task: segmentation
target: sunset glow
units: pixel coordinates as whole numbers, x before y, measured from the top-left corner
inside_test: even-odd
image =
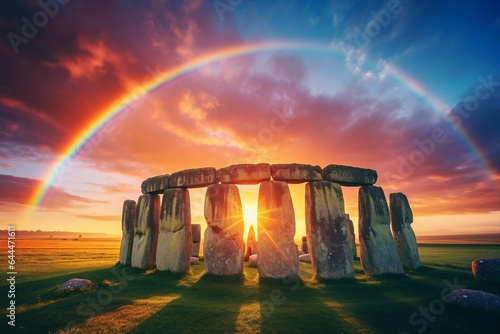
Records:
[[[139,198],[141,181],[149,177],[202,166],[220,168],[239,163],[300,163],[324,166],[334,163],[375,169],[385,193],[402,192],[407,195],[415,217],[413,227],[417,236],[500,233],[500,160],[498,123],[500,113],[497,38],[499,30],[497,5],[447,4],[431,9],[419,2],[404,2],[383,26],[374,17],[386,9],[384,2],[359,5],[321,2],[314,4],[275,2],[271,5],[244,1],[221,14],[208,0],[177,4],[111,2],[104,4],[72,3],[64,6],[36,36],[16,46],[6,37],[2,46],[0,105],[0,210],[3,228],[14,222],[18,229],[119,234],[123,200]],[[239,186],[243,208],[246,236],[250,225],[257,229],[258,185]],[[11,8],[2,25],[5,37],[11,32],[22,34],[22,16],[41,10],[35,2]],[[296,240],[305,235],[304,184],[290,185],[296,221]],[[205,226],[204,211],[205,189],[190,189],[192,222]],[[346,211],[357,225],[357,187],[343,187]],[[450,13],[464,19],[459,27],[449,18]],[[422,12],[430,13],[429,19],[422,20]]]

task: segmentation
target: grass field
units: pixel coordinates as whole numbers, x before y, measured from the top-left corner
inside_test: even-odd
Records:
[[[442,292],[450,291],[448,286],[475,288],[500,294],[500,288],[475,282],[470,272],[470,262],[476,258],[500,256],[500,245],[440,245],[422,244],[419,248],[423,265],[418,271],[408,272],[405,277],[366,278],[359,263],[355,260],[356,280],[318,282],[312,279],[312,265],[301,263],[301,280],[260,280],[256,269],[245,266],[245,277],[215,277],[205,274],[205,263],[193,266],[191,275],[183,276],[155,271],[141,271],[117,265],[119,240],[16,240],[16,331],[31,333],[157,333],[424,333],[498,333],[499,320],[480,314],[467,314],[453,308],[441,299]],[[85,292],[61,295],[53,293],[58,285],[74,277],[91,279],[97,285]],[[13,331],[7,324],[5,298],[8,288],[3,278],[0,288],[2,298],[2,319],[0,333]],[[6,258],[6,248],[0,248],[2,264]]]

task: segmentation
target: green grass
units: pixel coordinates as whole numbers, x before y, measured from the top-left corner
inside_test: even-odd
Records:
[[[244,277],[217,277],[206,275],[204,263],[192,267],[192,274],[184,276],[154,271],[143,271],[116,265],[118,248],[94,244],[92,249],[78,248],[72,252],[70,248],[42,249],[37,252],[32,248],[28,251],[21,248],[17,255],[18,282],[16,287],[17,329],[29,333],[53,333],[67,328],[70,333],[263,333],[399,333],[403,331],[414,333],[423,328],[421,316],[417,316],[418,325],[412,327],[408,318],[420,308],[435,304],[446,285],[445,281],[457,281],[460,286],[484,290],[500,294],[500,288],[475,282],[470,272],[470,261],[477,257],[491,257],[500,255],[500,246],[422,245],[420,249],[423,267],[402,277],[367,278],[362,271],[359,261],[355,261],[356,279],[330,282],[313,281],[311,264],[301,263],[301,280],[260,280],[257,270],[246,265]],[[462,313],[446,304],[443,312],[427,323],[426,333],[495,333],[499,322],[484,315]],[[54,292],[58,285],[73,277],[88,278],[98,285],[90,291],[58,296]],[[2,306],[1,334],[9,330],[5,315],[6,304]],[[7,287],[2,281],[0,294],[5,297]],[[121,273],[126,279],[119,283],[115,273]],[[49,257],[50,261],[40,263],[37,259]],[[60,272],[60,267],[70,264]],[[32,254],[25,259],[23,254]]]

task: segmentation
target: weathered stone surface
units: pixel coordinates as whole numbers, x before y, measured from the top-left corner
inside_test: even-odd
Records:
[[[297,164],[275,164],[271,165],[271,175],[273,180],[280,181],[285,181],[289,183],[298,183],[314,181],[318,181],[322,180],[322,170],[320,166],[316,166],[305,164]]]
[[[302,236],[301,243],[301,249],[304,254],[308,254],[309,253],[308,249],[307,236]]]
[[[93,282],[87,279],[75,278],[69,280],[62,284],[57,288],[56,293],[61,293],[73,291],[80,291],[88,289],[94,286]]]
[[[420,268],[420,262],[416,238],[413,230],[410,224],[413,222],[413,215],[407,197],[402,193],[390,193],[390,209],[392,229],[396,248],[402,264],[404,268],[413,270]]]
[[[466,289],[458,289],[452,291],[444,297],[443,301],[449,302],[456,307],[466,311],[473,311],[478,312],[484,314],[500,315],[500,296],[489,293],[482,291]]]
[[[204,187],[213,184],[217,183],[216,176],[216,169],[212,167],[208,167],[202,168],[189,169],[181,171],[176,172],[170,175],[169,182],[169,187],[172,188],[182,187],[187,188],[193,188]]]
[[[327,166],[323,169],[323,179],[341,184],[343,186],[358,186],[373,185],[377,180],[377,172],[374,170],[355,167],[339,165],[332,164]]]
[[[472,273],[476,280],[481,281],[492,283],[500,284],[500,258],[487,258],[485,259],[477,259],[472,262]]]
[[[250,226],[248,236],[247,238],[246,249],[245,259],[247,259],[252,255],[257,253],[257,242],[255,238],[255,234],[254,227],[252,226]]]
[[[257,264],[258,254],[252,254],[249,258],[249,267],[257,268]]]
[[[134,234],[134,224],[136,217],[136,202],[132,200],[127,200],[123,202],[122,217],[122,237],[120,249],[120,256],[119,260],[120,264],[125,265],[131,265],[131,259],[133,246]]]
[[[193,244],[192,239],[189,191],[184,188],[175,188],[173,189],[168,189],[164,192],[160,214],[159,233],[156,255],[156,263],[157,269],[161,271],[182,272],[189,272]]]
[[[305,211],[306,229],[314,275],[321,278],[334,279],[354,276],[353,258],[351,246],[349,243],[348,227],[345,219],[344,202],[341,185],[328,181],[307,182],[305,193]]]
[[[393,238],[390,229],[390,221],[388,208],[384,193],[381,187],[371,186],[366,186],[359,189],[358,205],[359,213],[359,227],[360,259],[364,272],[368,275],[380,275],[389,273],[400,274],[404,272],[401,262],[397,253]]]
[[[151,177],[143,181],[141,185],[141,190],[143,194],[151,193],[154,194],[163,194],[163,193],[169,186],[169,179],[170,175],[168,174],[164,174],[166,175],[160,175],[153,177]]]
[[[258,238],[259,242],[258,263],[258,269],[260,277],[269,278],[276,278],[295,277],[299,275],[298,252],[297,247],[294,242],[295,228],[295,223],[294,210],[289,188],[287,183],[282,181],[267,181],[260,184],[258,204]]]
[[[244,231],[243,215],[240,196],[238,189],[234,184],[215,184],[208,187],[206,192],[204,212],[207,223],[207,228],[204,235],[204,257],[207,267],[207,273],[218,275],[238,275],[243,273],[244,251],[243,235]]]
[[[266,163],[260,163],[258,164],[241,164],[233,165],[226,167],[217,170],[217,180],[222,183],[243,184],[256,184],[260,183],[264,181],[270,180],[271,174],[270,165]]]
[[[155,267],[155,259],[158,236],[159,222],[160,196],[152,194],[146,194],[139,197],[136,210],[137,216],[134,227],[134,238],[131,262],[133,268],[150,269]]]
[[[200,244],[201,240],[201,225],[199,224],[191,224],[192,236],[193,245],[192,252],[192,257],[199,257]]]
[[[299,255],[299,261],[302,262],[310,263],[312,262],[311,258],[311,254],[302,254],[304,255]]]
[[[357,252],[355,240],[355,234],[353,221],[350,218],[349,214],[346,214],[345,216],[348,229],[349,243],[350,246],[353,254],[353,259],[356,259],[357,257]]]
[[[191,265],[199,264],[199,258],[195,257],[191,257],[190,262]]]

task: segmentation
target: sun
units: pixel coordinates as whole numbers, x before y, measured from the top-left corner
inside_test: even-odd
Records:
[[[257,224],[257,203],[255,202],[244,202],[243,204],[242,202],[243,209],[242,207],[245,226],[247,228],[250,226],[254,226],[254,228]]]

